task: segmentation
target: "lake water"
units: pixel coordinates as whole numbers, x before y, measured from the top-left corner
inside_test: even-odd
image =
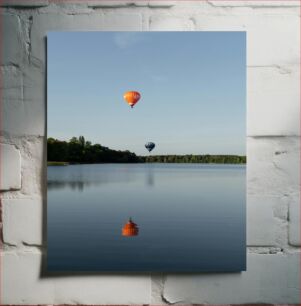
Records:
[[[173,272],[208,272],[241,271],[246,269],[245,214],[245,184],[246,174],[245,165],[177,164],[98,164],[96,165],[75,165],[56,167],[48,167],[48,193],[47,216],[48,256],[47,263],[49,271],[118,271]],[[139,235],[131,237],[125,237],[121,235],[122,228],[130,217],[139,226]]]

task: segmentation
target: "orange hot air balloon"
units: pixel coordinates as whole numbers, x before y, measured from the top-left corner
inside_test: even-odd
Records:
[[[127,223],[126,223],[122,229],[122,236],[130,237],[133,236],[137,236],[139,231],[138,225],[131,220],[131,217]]]
[[[129,91],[124,94],[124,98],[129,105],[130,105],[132,109],[133,107],[139,100],[141,96],[139,92],[135,91]]]

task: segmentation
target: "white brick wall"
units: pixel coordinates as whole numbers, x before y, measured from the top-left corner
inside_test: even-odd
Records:
[[[10,251],[5,252],[2,259],[2,278],[5,280],[2,286],[2,298],[5,304],[63,304],[67,303],[72,304],[97,304],[101,303],[106,304],[141,304],[149,299],[150,285],[150,280],[148,275],[105,275],[63,276],[41,277],[42,253],[38,250],[30,248],[29,249],[16,252]]]
[[[290,65],[280,66],[276,65],[268,67],[257,67],[251,66],[248,70],[249,89],[248,92],[248,135],[273,135],[277,136],[282,135],[298,135],[300,130],[299,114],[300,112],[300,96],[299,65]]]
[[[20,18],[15,14],[7,13],[3,13],[5,14],[1,14],[1,21],[3,25],[3,29],[5,29],[5,36],[3,39],[3,50],[2,48],[3,55],[1,65],[6,65],[13,64],[17,65],[21,63],[24,58],[25,54],[25,43],[22,38],[21,31],[21,25]]]
[[[291,196],[289,203],[289,243],[292,245],[296,246],[300,246],[301,244],[300,229],[300,194],[296,194]]]
[[[49,3],[49,1],[47,0],[2,0],[0,6],[15,7],[27,7],[25,6],[34,7],[47,6]]]
[[[22,248],[22,246],[33,245],[42,245],[42,226],[43,216],[42,212],[43,206],[42,199],[30,199],[25,198],[21,199],[6,199],[2,200],[3,222],[5,225],[3,229],[3,239],[4,243]]]
[[[4,245],[1,252],[2,304],[107,304],[230,303],[299,303],[300,255],[300,43],[300,12],[299,1],[217,1],[213,0],[203,1],[101,1],[93,0],[68,2],[44,0],[6,0],[0,2],[2,7],[1,18],[4,28],[3,56],[0,68],[2,93],[1,108],[2,112],[1,161],[1,175],[3,234]],[[45,39],[47,32],[60,30],[159,31],[247,31],[247,152],[248,156],[247,175],[247,232],[248,254],[247,271],[240,273],[181,275],[112,275],[100,274],[80,276],[47,277],[41,273],[42,256],[46,254],[46,242],[42,238],[45,212],[45,120],[46,116]]]
[[[13,145],[4,144],[0,144],[1,155],[0,156],[1,167],[0,171],[1,177],[1,184],[0,186],[1,190],[17,190],[21,188],[21,158],[20,151],[16,149]]]
[[[291,303],[296,303],[299,299],[299,271],[295,268],[299,265],[300,258],[299,254],[295,254],[285,255],[281,254],[269,255],[249,254],[247,262],[247,266],[248,272],[236,273],[219,275],[219,274],[172,276],[167,276],[164,285],[164,298],[171,303],[176,303],[186,304],[193,303],[226,304],[233,303],[237,304],[252,303],[262,303],[263,300],[266,303],[278,303],[282,304]]]

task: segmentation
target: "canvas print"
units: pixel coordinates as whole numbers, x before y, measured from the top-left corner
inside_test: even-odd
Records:
[[[47,255],[47,270],[55,272],[235,272],[246,270],[246,37],[245,32],[49,32],[47,38]]]

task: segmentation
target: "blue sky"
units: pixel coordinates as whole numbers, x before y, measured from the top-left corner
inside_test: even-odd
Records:
[[[84,135],[87,140],[118,150],[129,150],[140,155],[148,155],[144,143],[151,141],[157,144],[152,154],[245,154],[246,112],[246,39],[245,32],[49,32],[47,40],[48,102],[48,136],[66,140],[74,136]],[[129,90],[135,90],[141,92],[141,99],[132,110],[123,99],[123,93]]]

